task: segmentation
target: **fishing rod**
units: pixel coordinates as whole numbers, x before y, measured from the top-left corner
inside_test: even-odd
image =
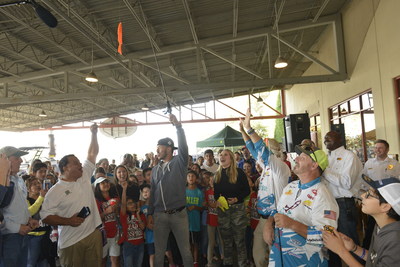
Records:
[[[164,110],[164,114],[171,114],[172,112],[172,108],[170,103],[168,97],[165,87],[163,78],[160,68],[154,45],[151,39],[150,38],[150,33],[149,33],[146,19],[144,19],[144,23],[146,28],[147,34],[152,50],[156,65],[157,69],[161,84],[162,89],[164,93],[165,98],[167,103],[167,107],[165,111]],[[139,7],[141,11],[142,15],[144,15],[144,13],[140,1],[139,3]]]

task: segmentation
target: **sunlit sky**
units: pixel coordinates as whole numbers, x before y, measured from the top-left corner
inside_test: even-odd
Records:
[[[157,141],[162,138],[169,137],[177,142],[176,132],[175,127],[169,124],[163,125],[139,126],[134,134],[130,136],[116,139],[108,137],[99,132],[98,137],[100,148],[98,159],[102,158],[115,159],[117,164],[121,162],[122,158],[125,153],[136,153],[139,158],[144,158],[145,153],[150,152],[155,152]],[[90,139],[90,129],[77,129],[75,130],[54,130],[53,133],[55,138],[56,154],[56,160],[67,154],[74,154],[82,160],[86,158],[86,154]],[[239,130],[239,121],[233,122],[223,122],[189,123],[183,124],[187,139],[189,150],[189,154],[194,155],[202,152],[205,148],[200,149],[196,147],[196,142],[207,138],[221,130],[227,125]],[[0,147],[8,145],[17,147],[36,146],[41,146],[48,147],[50,131],[44,131],[14,132],[8,132],[0,131]],[[246,96],[222,100],[226,103],[243,113],[247,110],[248,97]],[[219,105],[216,109],[217,117],[236,117],[241,115],[230,109]],[[265,102],[268,102],[271,106],[275,107],[276,103],[277,91],[265,94],[261,94]],[[274,128],[274,120],[264,120],[256,122],[263,124],[269,131],[269,136],[272,137]],[[181,115],[182,120],[187,120],[192,116],[199,119],[199,115],[193,115],[189,110],[183,109]],[[269,109],[259,108],[258,114],[252,114],[259,116],[274,115]],[[143,121],[144,114],[132,114],[124,116],[139,121]],[[27,163],[33,158],[35,150],[23,158]],[[47,158],[49,149],[44,149],[41,158],[43,159]],[[260,107],[260,104],[252,100],[254,111],[256,106]],[[212,108],[206,107],[207,114],[213,112]],[[167,121],[166,119],[159,117],[156,121]],[[204,108],[197,108],[199,112],[204,111]],[[173,113],[178,116],[177,112],[173,110]],[[90,123],[85,123],[85,125],[90,125]],[[207,106],[212,105],[210,102]]]

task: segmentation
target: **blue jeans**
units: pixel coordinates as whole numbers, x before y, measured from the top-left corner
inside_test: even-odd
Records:
[[[336,200],[339,207],[338,231],[346,235],[352,239],[355,244],[359,244],[359,240],[357,230],[357,221],[358,213],[356,207],[354,198],[337,198]],[[333,252],[329,251],[329,267],[341,266],[341,260],[339,256]],[[358,257],[353,255],[358,261],[360,261]]]
[[[201,251],[202,255],[206,255],[207,254],[208,242],[208,238],[207,225],[201,225],[200,238],[200,253]]]
[[[42,245],[41,247],[41,242],[45,235],[37,236],[32,235],[28,235],[27,237],[28,247],[28,252],[27,267],[46,267],[47,263],[46,259],[42,259],[39,263],[38,260],[40,256],[41,252]]]
[[[2,251],[1,256],[3,260],[3,267],[25,267],[27,264],[28,244],[27,240],[27,236],[23,236],[17,233],[7,234],[2,236],[3,240],[3,247]]]
[[[128,242],[124,242],[122,246],[123,250],[124,267],[141,267],[143,259],[144,251],[144,243],[143,243],[139,245],[134,245]]]
[[[163,266],[164,262],[164,257],[167,245],[168,237],[171,230],[175,238],[185,267],[193,267],[193,260],[192,255],[190,250],[188,217],[186,209],[180,211],[173,214],[167,214],[163,212],[156,212],[153,214],[154,222],[154,233],[155,255],[155,259],[154,266]]]

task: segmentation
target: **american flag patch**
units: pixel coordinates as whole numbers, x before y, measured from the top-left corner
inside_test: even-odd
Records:
[[[331,220],[336,220],[337,216],[336,212],[331,210],[324,210],[324,218],[333,219]]]

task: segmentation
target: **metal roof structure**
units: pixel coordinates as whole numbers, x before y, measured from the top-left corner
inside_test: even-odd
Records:
[[[49,28],[37,15],[30,1],[25,5],[0,7],[0,130],[23,131],[83,121],[141,112],[144,103],[152,110],[165,108],[167,97],[173,105],[184,105],[277,89],[288,88],[295,83],[338,81],[347,79],[344,55],[342,27],[340,13],[346,4],[345,0],[178,0],[37,0],[39,4],[52,13],[59,20],[56,28]],[[328,26],[332,28],[335,39],[337,66],[329,66],[318,60],[314,46]],[[289,61],[289,67],[280,70],[274,69],[274,62],[278,55],[278,39],[280,43],[281,55]],[[316,76],[301,76],[313,62],[321,65],[326,73]],[[117,28],[120,21],[123,26],[123,55],[117,53],[118,43]],[[87,83],[84,78],[93,69],[99,79],[99,83]],[[48,117],[38,117],[43,110]],[[0,1],[2,5],[10,1]]]

